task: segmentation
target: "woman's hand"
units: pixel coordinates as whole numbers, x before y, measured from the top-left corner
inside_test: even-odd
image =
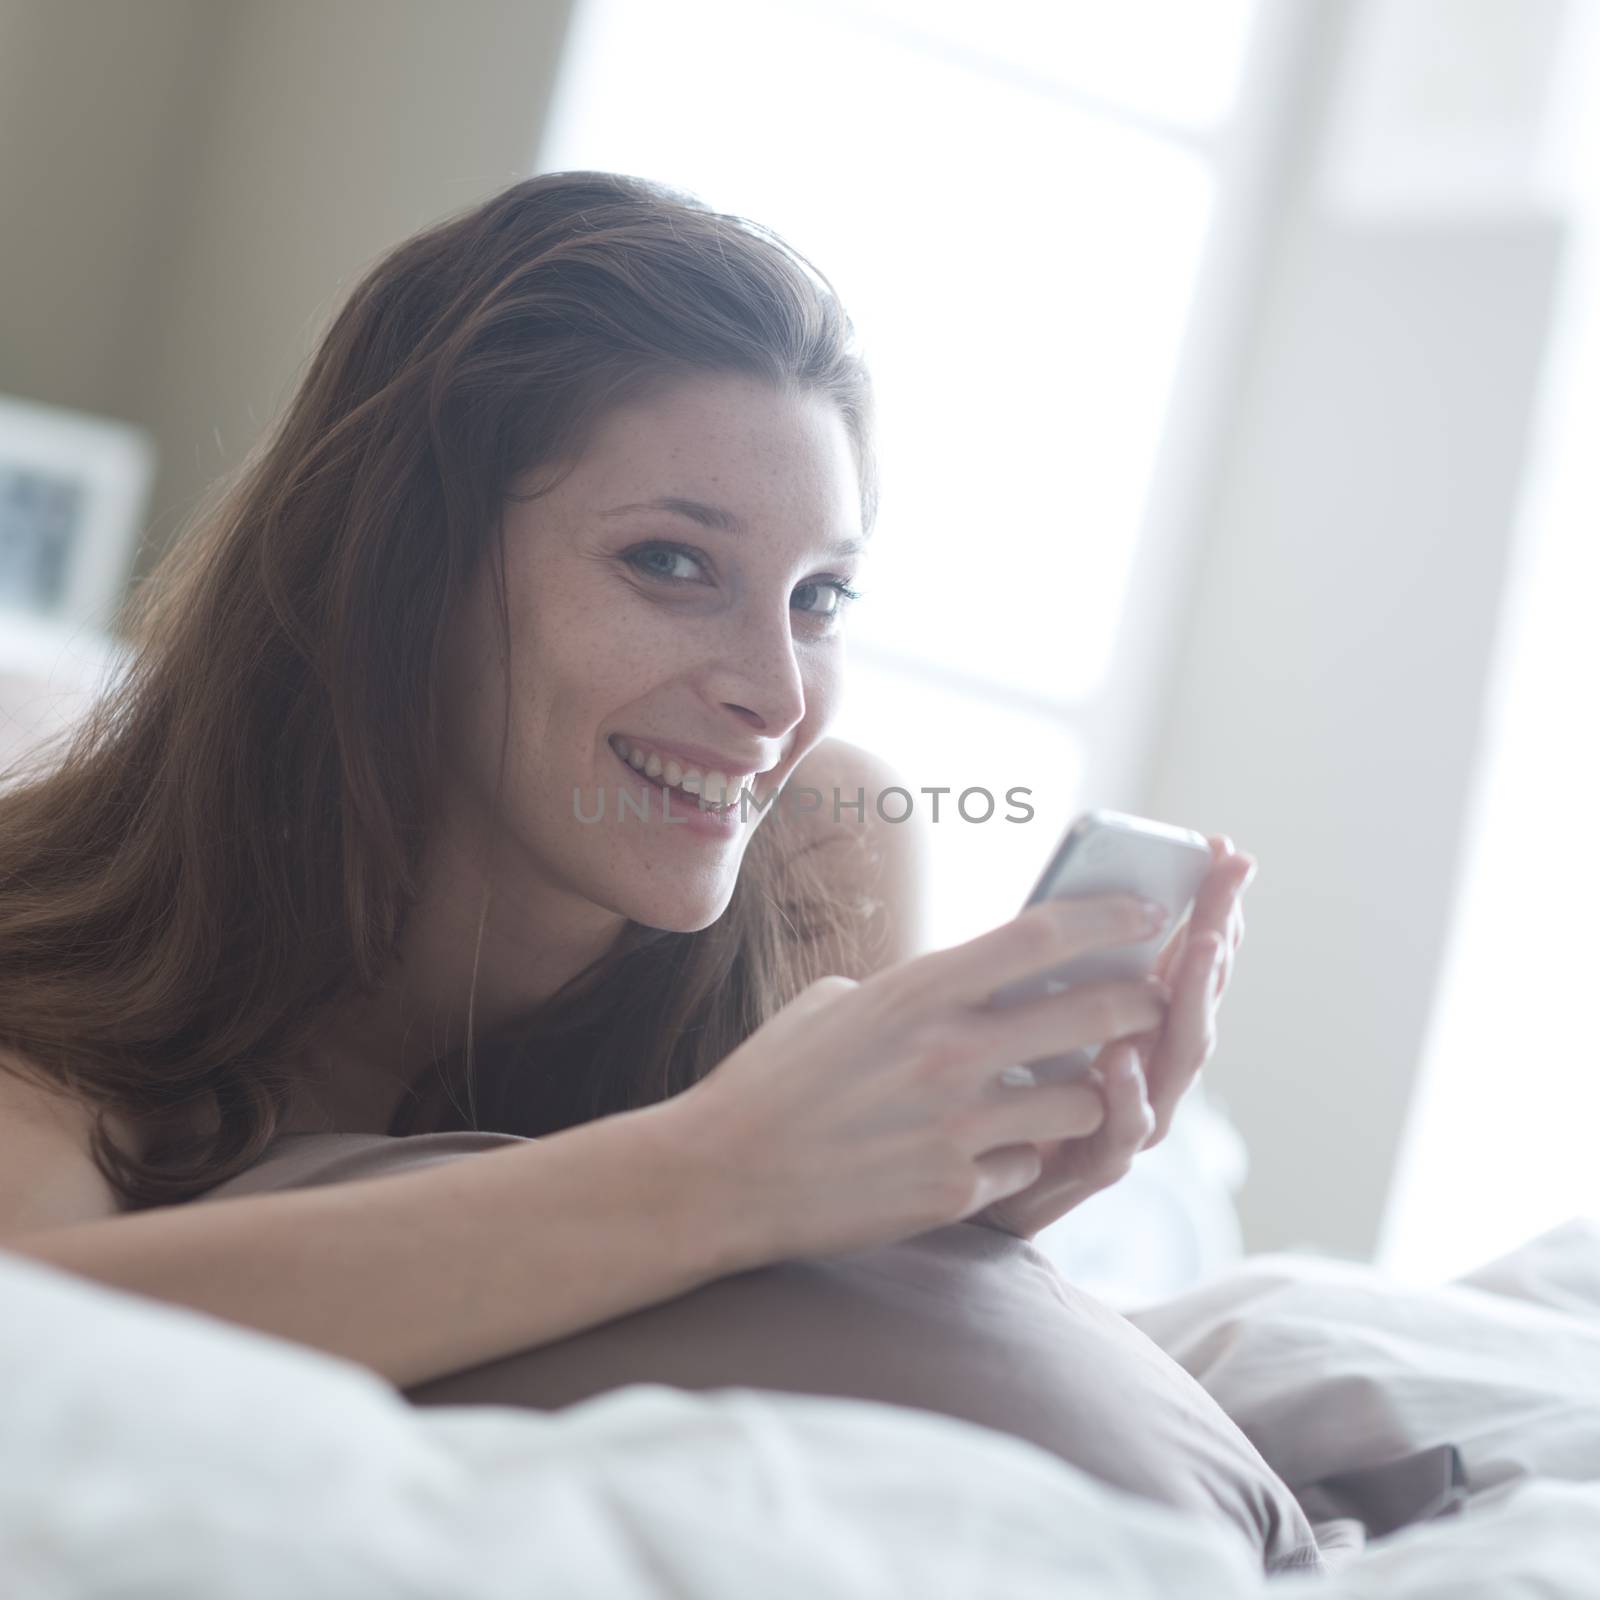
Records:
[[[1173,997],[1161,1027],[1107,1042],[1093,1064],[1106,1105],[1105,1121],[1091,1135],[1035,1145],[1041,1161],[1040,1175],[1034,1183],[966,1219],[1028,1239],[1094,1194],[1125,1177],[1137,1153],[1164,1140],[1179,1102],[1216,1047],[1216,1011],[1231,979],[1233,960],[1245,929],[1241,895],[1256,871],[1254,858],[1236,852],[1227,836],[1212,836],[1213,867],[1198,892],[1190,915],[1165,945],[1154,969]]]
[[[753,1033],[705,1078],[649,1110],[684,1160],[684,1171],[716,1192],[715,1213],[727,1231],[720,1256],[747,1265],[868,1248],[957,1222],[1033,1183],[1041,1171],[1033,1139],[1076,1141],[1098,1129],[1106,1115],[1106,1100],[1091,1082],[1012,1087],[1002,1079],[1007,1066],[1065,1049],[1098,1047],[1106,1040],[1159,1032],[1172,997],[1159,976],[1086,984],[1000,1009],[988,1004],[996,990],[1054,970],[1088,952],[1133,943],[1153,933],[1135,897],[1112,894],[1065,898],[1036,905],[975,940],[900,963],[857,982],[841,974],[819,979]]]

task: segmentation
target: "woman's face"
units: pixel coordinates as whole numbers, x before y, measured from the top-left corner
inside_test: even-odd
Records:
[[[503,806],[507,844],[495,864],[497,900],[508,891],[533,909],[570,899],[666,930],[692,931],[715,921],[730,900],[744,851],[777,791],[823,734],[836,708],[843,661],[844,596],[859,562],[860,486],[847,431],[835,406],[820,397],[786,398],[753,378],[699,376],[606,415],[582,459],[558,487],[536,500],[507,500],[504,523],[511,694]],[[447,818],[482,837],[494,806],[506,672],[486,562],[450,639]],[[698,772],[703,801],[731,800],[723,821],[692,794]],[[512,486],[520,494],[539,486],[527,477]]]

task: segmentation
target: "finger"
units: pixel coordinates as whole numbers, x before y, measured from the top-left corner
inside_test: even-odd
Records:
[[[1193,932],[1216,931],[1224,943],[1224,961],[1213,992],[1218,999],[1231,980],[1233,953],[1242,935],[1242,911],[1240,903],[1245,885],[1255,872],[1253,857],[1235,855],[1229,857],[1217,874],[1216,881],[1208,880],[1206,887],[1208,898],[1201,917],[1196,920]],[[1215,906],[1217,915],[1211,915]]]
[[[1240,858],[1231,839],[1224,835],[1209,836],[1209,842],[1212,849],[1212,871],[1231,869]]]
[[[1231,930],[1229,934],[1226,955],[1226,969],[1223,988],[1231,981],[1234,957],[1243,938],[1245,930],[1245,918],[1243,906],[1244,893],[1255,873],[1255,866],[1251,857],[1242,858],[1249,863],[1236,883],[1229,917]]]
[[[1212,864],[1186,917],[1172,931],[1153,966],[1153,971],[1170,985],[1190,939],[1211,927],[1221,928],[1243,885],[1255,872],[1255,858],[1235,852],[1231,839],[1219,835],[1207,837],[1212,854]]]
[[[1242,937],[1243,921],[1239,903],[1245,886],[1257,870],[1253,856],[1226,853],[1224,836],[1212,836],[1210,841],[1215,862],[1184,921],[1176,928],[1157,959],[1153,971],[1171,986],[1193,940],[1213,927],[1228,941],[1229,952],[1224,974],[1218,979],[1218,998],[1232,975],[1231,955]]]
[[[972,1109],[957,1121],[957,1135],[973,1155],[1007,1144],[1083,1138],[1095,1133],[1106,1120],[1107,1104],[1097,1079],[1058,1083],[1039,1083],[1036,1087],[1018,1088],[1014,1082],[991,1082]]]
[[[786,1009],[793,1013],[804,1015],[827,1005],[841,996],[855,990],[859,985],[857,980],[839,974],[830,974],[815,979],[789,1001]]]
[[[1212,980],[1211,996],[1214,1003],[1220,1001],[1232,979],[1236,953],[1243,934],[1243,915],[1236,901],[1224,933],[1223,956],[1221,963],[1214,968]]]
[[[1191,937],[1223,929],[1235,898],[1235,885],[1244,872],[1235,858],[1229,858],[1214,865],[1197,892],[1188,924]]]
[[[1097,1063],[1104,1076],[1105,1119],[1093,1142],[1093,1149],[1077,1176],[1092,1190],[1108,1187],[1127,1173],[1136,1154],[1152,1136],[1156,1124],[1139,1053],[1128,1041],[1120,1040],[1108,1045]]]
[[[1150,1142],[1157,1143],[1164,1138],[1179,1102],[1214,1047],[1214,1011],[1210,990],[1223,945],[1219,936],[1212,934],[1197,943],[1193,956],[1193,966],[1187,969],[1168,1010],[1167,1022],[1148,1073],[1149,1099],[1156,1118],[1156,1130]]]
[[[1088,1047],[1097,1048],[1110,1040],[1159,1028],[1167,1014],[1172,994],[1163,981],[1153,976],[1077,985],[1066,991],[999,1008],[970,1011],[947,1023],[947,1033],[969,1046],[962,1053],[978,1070],[989,1071],[1009,1063],[1042,1061]]]
[[[1173,974],[1181,958],[1182,949],[1187,939],[1192,919],[1186,918],[1175,928],[1163,946],[1152,970],[1170,986]]]
[[[1239,902],[1254,879],[1257,871],[1255,859],[1248,855],[1240,855],[1233,858],[1230,863],[1233,875],[1232,882],[1232,895],[1235,903]]]
[[[1136,896],[1118,893],[1061,897],[1032,906],[1000,926],[965,943],[926,954],[882,972],[867,982],[887,997],[922,1008],[930,1004],[983,1007],[996,992],[1041,976],[1092,950],[1147,941],[1156,932],[1148,926]]]
[[[1041,1154],[1032,1144],[1015,1143],[974,1155],[974,1166],[980,1181],[972,1212],[967,1213],[969,1218],[993,1204],[1028,1189],[1039,1177],[1042,1166]]]

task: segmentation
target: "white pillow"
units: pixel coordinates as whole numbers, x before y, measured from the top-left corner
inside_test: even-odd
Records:
[[[1452,1284],[1419,1287],[1401,1283],[1367,1265],[1304,1255],[1264,1255],[1193,1291],[1129,1313],[1130,1319],[1198,1379],[1292,1489],[1447,1442],[1459,1446],[1472,1506],[1530,1476],[1582,1482],[1600,1480],[1600,1227],[1577,1218]]]
[[[550,1415],[513,1407],[413,1408],[368,1369],[201,1313],[117,1291],[0,1249],[0,1590],[10,1600],[364,1600],[378,1596],[497,1600],[533,1595],[603,1595],[608,1600],[832,1600],[1005,1594],[1009,1600],[1059,1600],[1064,1593],[1155,1600],[1181,1592],[1241,1600],[1260,1594],[1261,1572],[1230,1527],[1112,1490],[1033,1445],[977,1425],[897,1406],[730,1388],[702,1395],[638,1384]]]
[[[982,1593],[1022,1600],[1262,1599],[1502,1600],[1512,1594],[1591,1600],[1600,1559],[1600,1487],[1532,1481],[1478,1515],[1409,1527],[1329,1577],[1264,1577],[1226,1528],[1112,1490],[1019,1439],[905,1408],[730,1389],[701,1395],[637,1385],[549,1416],[495,1406],[414,1411],[367,1369],[202,1314],[110,1289],[0,1249],[0,1566],[7,1600],[348,1600],[379,1596],[501,1600],[533,1594],[603,1594],[607,1600],[889,1600],[952,1600]],[[1440,1420],[1458,1429],[1473,1401],[1469,1393]],[[1254,1298],[1268,1308],[1276,1291],[1267,1280]],[[1495,1298],[1479,1290],[1459,1311]]]

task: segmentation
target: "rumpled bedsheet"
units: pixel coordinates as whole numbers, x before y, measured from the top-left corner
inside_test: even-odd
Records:
[[[94,1283],[0,1251],[0,1592],[10,1600],[248,1600],[597,1595],[607,1600],[984,1596],[1137,1600],[1392,1596],[1396,1600],[1593,1600],[1600,1591],[1600,1233],[1577,1220],[1443,1289],[1403,1289],[1369,1268],[1299,1256],[1267,1256],[1132,1317],[1207,1386],[1297,1492],[1322,1492],[1330,1539],[1344,1539],[1337,1571],[1265,1579],[1230,1529],[1114,1490],[1026,1442],[954,1419],[873,1403],[730,1389],[701,1394],[639,1384],[547,1416],[512,1407],[415,1408],[368,1370],[220,1320]],[[1382,1489],[1386,1461],[1445,1461],[1462,1476],[1455,1502],[1383,1534],[1383,1524]],[[1340,1501],[1339,1477],[1351,1473],[1358,1493]],[[1360,1498],[1378,1484],[1378,1510]]]

